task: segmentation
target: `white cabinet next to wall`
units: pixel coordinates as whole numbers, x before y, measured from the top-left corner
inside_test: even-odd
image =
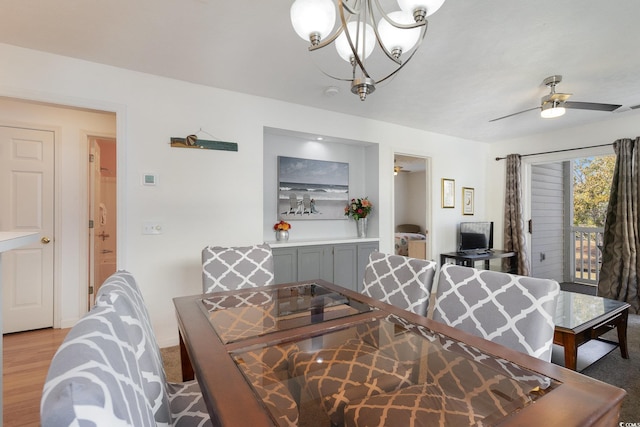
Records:
[[[361,292],[364,273],[370,253],[378,250],[379,244],[378,239],[356,239],[341,241],[305,242],[270,243],[273,251],[275,268],[275,283],[283,283],[321,279]]]

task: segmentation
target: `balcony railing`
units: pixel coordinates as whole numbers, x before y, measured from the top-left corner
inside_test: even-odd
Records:
[[[573,281],[576,283],[583,283],[597,285],[599,277],[602,259],[603,227],[572,227],[572,234],[571,241],[574,242],[572,249],[573,253],[571,259],[574,260],[574,274]]]

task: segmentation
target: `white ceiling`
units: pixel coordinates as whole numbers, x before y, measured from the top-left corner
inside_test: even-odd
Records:
[[[640,1],[636,0],[483,0],[447,0],[440,10],[429,18],[429,29],[423,45],[412,61],[392,81],[381,84],[364,102],[350,92],[348,83],[333,80],[323,75],[317,64],[321,58],[307,51],[307,44],[294,33],[289,20],[289,10],[292,0],[250,1],[190,0],[116,0],[102,1],[80,0],[1,0],[0,5],[0,42],[211,86],[375,119],[473,140],[491,142],[559,129],[630,114],[629,107],[640,104],[640,24]],[[560,73],[564,78],[557,91],[573,93],[572,101],[623,104],[618,113],[570,110],[560,119],[542,120],[536,110],[489,124],[491,119],[537,106],[548,90],[542,83],[543,78]],[[328,86],[337,86],[341,92],[331,98],[323,94]],[[334,53],[326,48],[322,58]]]

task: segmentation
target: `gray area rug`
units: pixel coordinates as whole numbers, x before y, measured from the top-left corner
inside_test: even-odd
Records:
[[[640,423],[640,315],[630,314],[628,320],[627,339],[628,343],[629,359],[623,359],[618,348],[582,371],[583,374],[626,390],[627,394],[621,407],[620,423]],[[617,342],[617,333],[615,330],[605,333],[602,338]]]
[[[624,389],[628,392],[623,402],[620,417],[620,423],[640,423],[640,315],[635,315],[629,314],[627,337],[630,359],[623,359],[620,354],[620,350],[616,349],[606,356],[585,369],[582,373],[588,376]],[[168,380],[172,382],[181,382],[181,368],[179,347],[175,346],[161,349]],[[613,341],[617,341],[617,333],[614,329],[601,337]]]

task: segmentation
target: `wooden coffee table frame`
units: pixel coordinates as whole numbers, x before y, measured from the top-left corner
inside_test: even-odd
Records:
[[[554,335],[554,344],[558,344],[564,348],[564,359],[565,367],[574,370],[577,368],[578,356],[578,348],[583,344],[591,340],[597,340],[616,345],[620,347],[621,354],[623,358],[628,359],[629,355],[627,345],[627,329],[628,315],[630,304],[625,304],[616,309],[595,318],[572,329],[562,327],[556,325]],[[598,338],[603,334],[613,329],[617,329],[618,343]],[[609,351],[603,353],[600,358],[611,352]]]

